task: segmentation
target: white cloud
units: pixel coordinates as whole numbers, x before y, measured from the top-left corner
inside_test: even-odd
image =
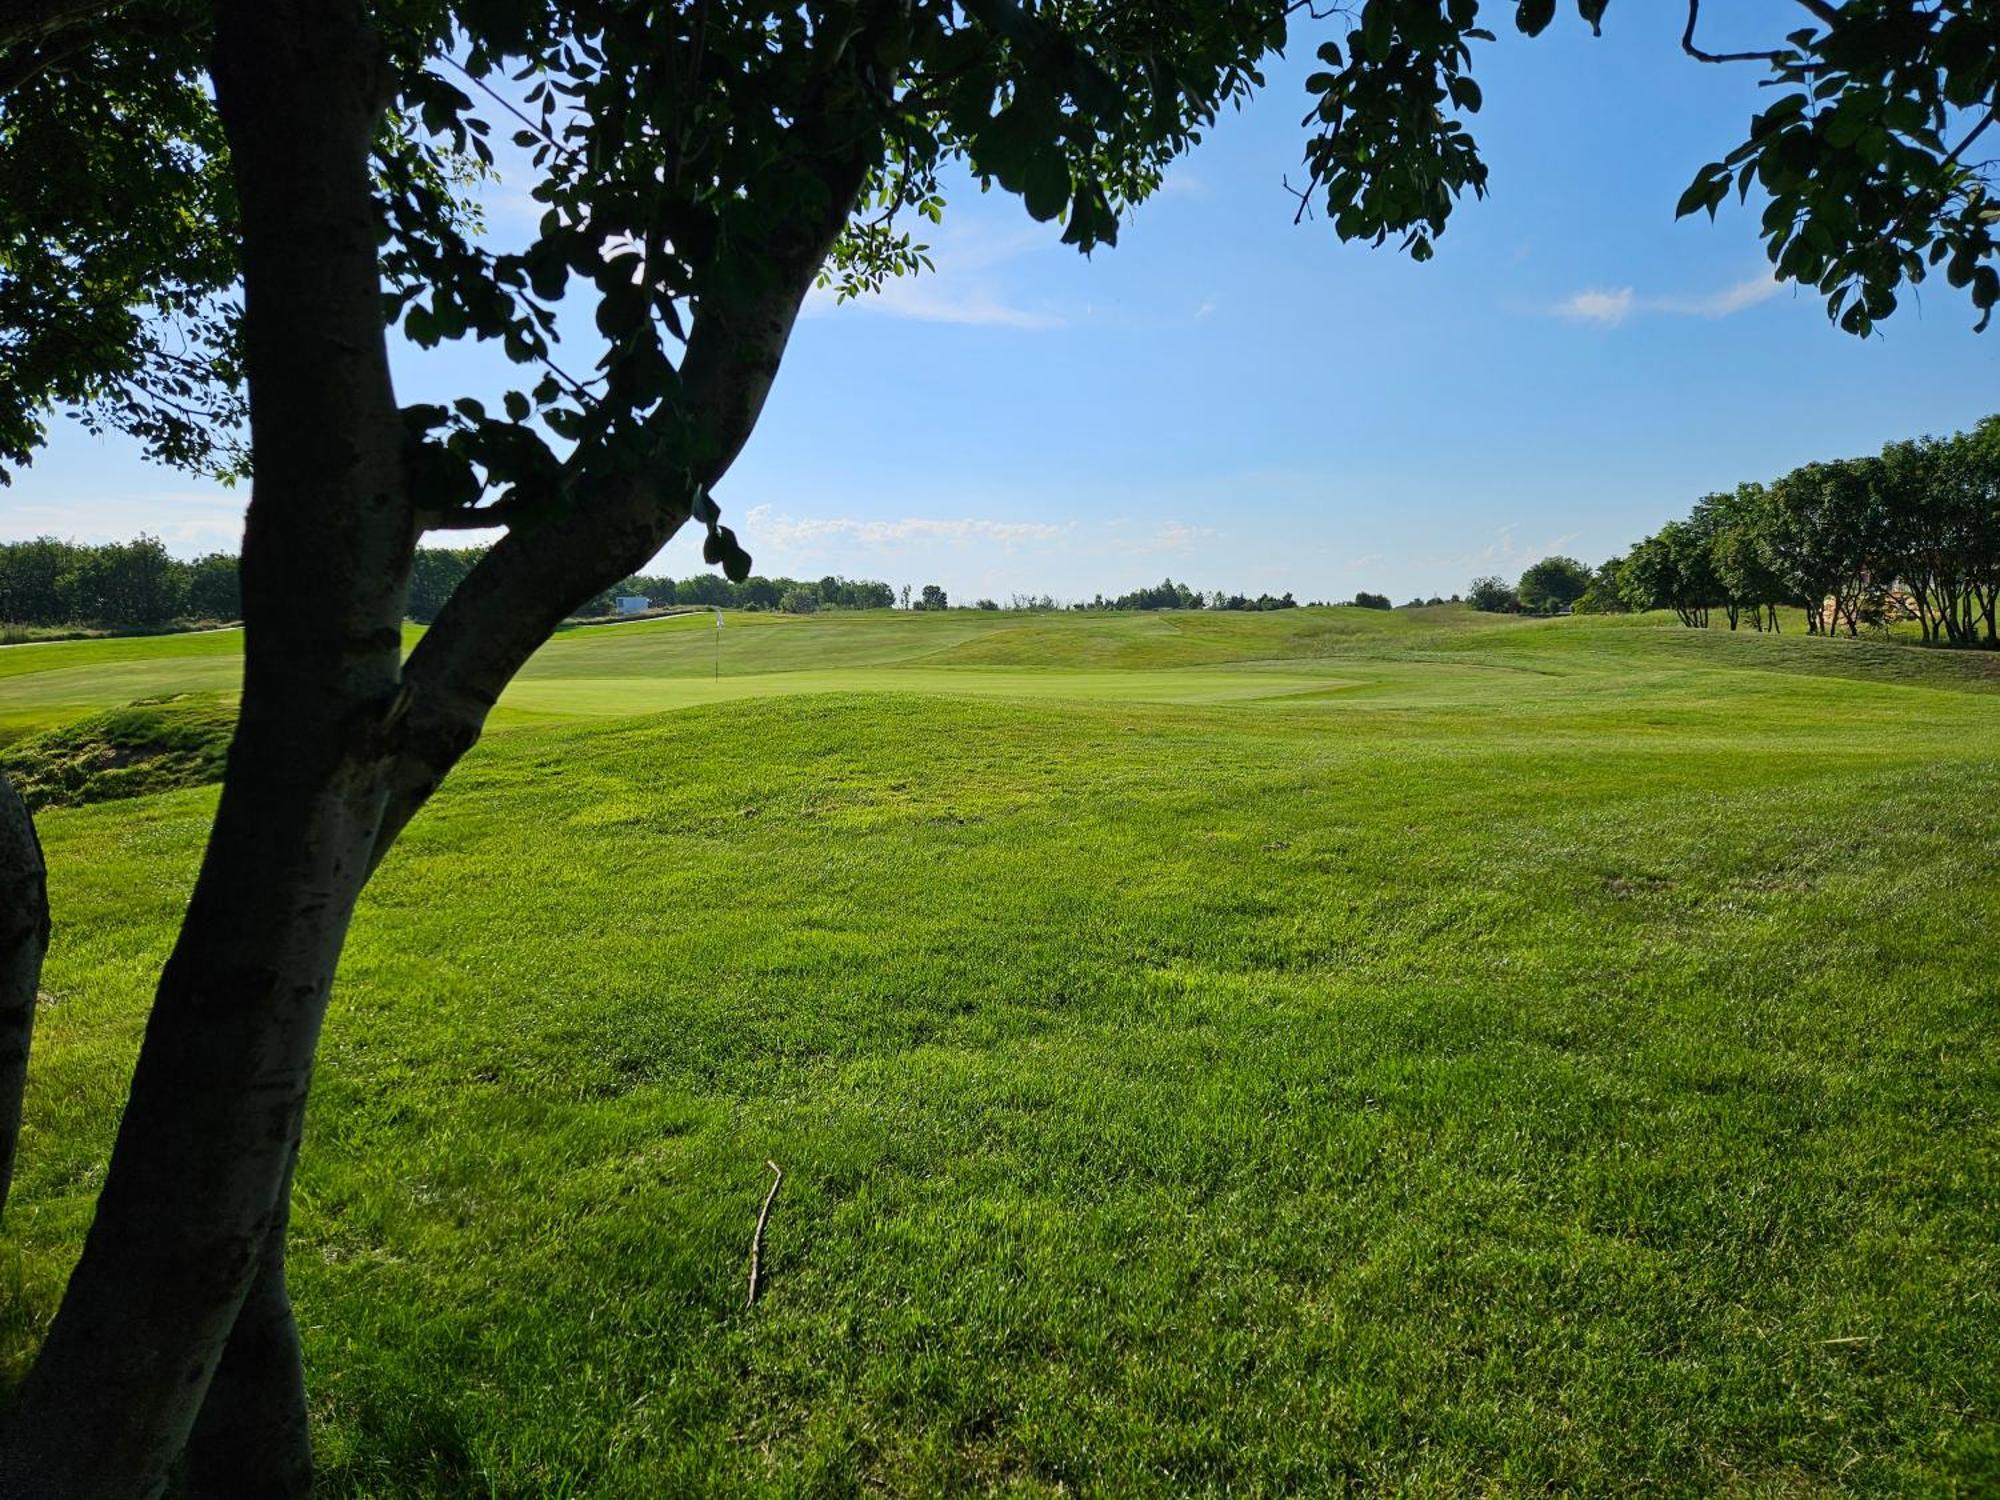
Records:
[[[1632,287],[1583,289],[1551,307],[1550,312],[1569,321],[1595,323],[1607,327],[1619,325],[1634,313],[1719,319],[1765,302],[1783,291],[1783,284],[1771,276],[1759,274],[1715,292],[1696,296],[1640,295]]]
[[[1709,318],[1721,318],[1771,299],[1783,291],[1783,284],[1769,275],[1760,275],[1748,278],[1716,293],[1694,298],[1660,298],[1651,300],[1653,309],[1663,312]]]
[[[1609,326],[1622,322],[1631,310],[1634,300],[1633,288],[1627,287],[1614,290],[1591,289],[1575,293],[1555,308],[1556,315],[1575,321],[1593,322]]]

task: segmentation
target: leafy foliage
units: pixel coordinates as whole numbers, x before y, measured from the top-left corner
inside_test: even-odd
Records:
[[[1710,607],[1726,609],[1732,630],[1745,610],[1756,627],[1776,626],[1779,604],[1802,604],[1812,633],[1915,620],[1926,642],[2000,647],[2000,420],[1989,416],[1970,432],[1889,443],[1881,455],[1808,463],[1767,485],[1751,484],[1701,499],[1688,517],[1640,543],[1618,569],[1619,588],[1634,609],[1675,608],[1688,625],[1706,625]]]
[[[223,477],[243,473],[245,460],[235,293],[234,198],[221,131],[203,77],[199,32],[207,7],[192,0],[148,0],[67,40],[58,61],[33,70],[0,95],[0,484],[42,444],[51,407],[69,408],[91,429],[129,432],[158,461]]]
[[[1552,613],[1573,605],[1588,589],[1592,580],[1591,570],[1573,558],[1560,555],[1541,560],[1525,570],[1518,581],[1516,593],[1522,607],[1533,613]]]
[[[1747,139],[1720,160],[1702,167],[1678,204],[1678,215],[1716,211],[1732,192],[1745,199],[1754,183],[1769,196],[1759,228],[1778,276],[1815,286],[1824,294],[1829,316],[1848,332],[1864,335],[1897,308],[1899,291],[1942,265],[1948,284],[1967,293],[1985,329],[2000,298],[2000,269],[1995,268],[1994,164],[1968,154],[2000,110],[2000,5],[1991,0],[1848,0],[1837,7],[1809,6],[1821,24],[1793,31],[1779,48],[1748,58],[1766,64],[1776,97],[1752,118]],[[1690,6],[1691,48],[1696,7]]]
[[[45,537],[0,545],[0,622],[33,626],[89,625],[141,631],[161,628],[181,619],[229,621],[241,616],[241,600],[237,559],[230,554],[214,553],[187,563],[171,557],[157,538],[142,535],[130,542],[92,546]]]

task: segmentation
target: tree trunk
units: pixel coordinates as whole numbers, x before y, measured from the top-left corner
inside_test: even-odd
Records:
[[[874,109],[843,104],[844,117],[803,126],[825,193],[817,212],[778,216],[737,296],[699,308],[679,374],[680,406],[663,417],[660,460],[596,490],[567,525],[504,538],[461,585],[406,665],[399,633],[417,530],[385,350],[368,157],[386,73],[355,0],[220,0],[214,75],[244,219],[245,351],[255,476],[243,554],[245,657],[242,707],[213,831],[178,943],[162,976],[95,1220],[43,1350],[0,1430],[0,1497],[154,1496],[184,1452],[196,1495],[298,1496],[310,1482],[299,1350],[284,1285],[283,1234],[312,1060],[340,950],[361,886],[396,834],[475,740],[498,693],[569,606],[643,564],[733,460],[760,412],[800,306],[883,147]]]
[[[276,1400],[285,1422],[236,1458],[243,1493],[299,1495],[297,1348],[282,1301],[283,1194],[296,1153],[314,1052],[345,930],[373,857],[400,699],[401,615],[415,533],[383,332],[368,154],[387,85],[385,66],[355,0],[227,0],[219,6],[214,74],[244,220],[244,326],[255,476],[243,551],[245,662],[242,706],[214,828],[178,942],[163,972],[95,1219],[47,1339],[0,1433],[0,1495],[83,1500],[157,1495],[184,1449],[253,1282],[258,1300],[230,1372],[287,1370]]]
[[[313,1474],[300,1342],[288,1295],[284,1268],[291,1180],[297,1149],[278,1192],[278,1216],[264,1239],[256,1279],[239,1312],[188,1443],[183,1491],[188,1500],[278,1500],[308,1495]]]
[[[30,812],[6,777],[0,774],[0,1218],[4,1213],[19,1139],[24,1091],[43,961],[49,942],[50,928],[43,857]]]

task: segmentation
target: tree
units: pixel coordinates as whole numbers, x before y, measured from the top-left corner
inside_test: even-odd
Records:
[[[28,624],[52,624],[68,622],[74,618],[67,584],[74,574],[81,548],[46,536],[32,541],[0,545],[0,621]]]
[[[1390,599],[1385,595],[1359,591],[1352,600],[1354,607],[1383,610],[1393,608]]]
[[[44,864],[31,816],[11,782],[0,774],[0,1216],[3,1220],[21,1122],[21,1102],[38,998],[41,966],[51,936]]]
[[[795,586],[785,591],[780,599],[779,606],[782,611],[789,614],[803,615],[816,613],[820,607],[820,598],[816,591],[804,586]]]
[[[142,536],[130,543],[83,549],[65,582],[73,617],[129,629],[156,628],[167,624],[179,614],[186,603],[186,575],[157,538]]]
[[[1879,460],[1845,460],[1804,465],[1770,484],[1763,536],[1767,558],[1789,594],[1806,602],[1810,633],[1831,633],[1844,621],[1851,636],[1857,633],[1861,603],[1882,566],[1887,544],[1873,492]]]
[[[1614,557],[1599,565],[1593,574],[1590,585],[1574,604],[1572,612],[1581,614],[1627,613],[1629,606],[1619,589],[1619,575],[1625,559],[1621,557]]]
[[[1573,558],[1559,555],[1535,563],[1522,574],[1516,590],[1521,606],[1533,613],[1554,614],[1574,604],[1589,588],[1592,578],[1590,570]]]
[[[1486,612],[1510,612],[1517,607],[1518,601],[1514,587],[1498,576],[1489,575],[1473,579],[1465,599],[1475,610]]]
[[[309,1478],[303,1386],[283,1264],[291,1176],[316,1041],[354,902],[371,871],[479,734],[499,691],[570,610],[642,567],[689,520],[733,582],[751,569],[713,494],[755,426],[804,298],[822,276],[849,295],[921,261],[896,212],[940,213],[939,170],[957,160],[1085,251],[1114,241],[1124,213],[1217,115],[1261,82],[1260,61],[1287,38],[1286,7],[1247,0],[907,3],[861,0],[656,6],[616,0],[218,0],[210,7],[43,0],[0,10],[8,227],[56,249],[3,287],[10,373],[40,333],[35,288],[94,285],[133,316],[4,394],[27,419],[143,369],[162,317],[240,279],[242,310],[215,345],[247,382],[253,479],[243,549],[244,691],[228,772],[186,918],[160,983],[93,1226],[40,1354],[5,1419],[0,1489],[19,1494],[151,1495],[183,1459],[192,1491],[301,1495]],[[1755,122],[1742,161],[1787,210],[1764,221],[1779,266],[1864,309],[1841,323],[1863,333],[1935,251],[1982,310],[1995,300],[1983,178],[1941,134],[1949,111],[1990,112],[1993,19],[1967,1],[1811,4],[1816,24],[1760,58],[1782,92]],[[1468,69],[1479,30],[1473,1],[1372,0],[1320,48],[1303,205],[1320,202],[1342,237],[1399,241],[1423,260],[1461,192],[1482,192],[1486,173],[1463,121],[1481,102]],[[529,242],[504,253],[470,238],[453,207],[454,164],[485,156],[490,127],[455,76],[483,89],[504,70],[528,82],[523,121],[545,213]],[[478,400],[399,407],[389,376],[384,311],[418,344],[488,338],[527,372],[493,414]],[[119,100],[148,142],[198,143],[113,174],[118,190],[69,195],[96,162],[22,149],[24,127],[85,96]],[[419,539],[429,531],[504,529],[464,575],[406,661],[400,635]],[[198,211],[196,224],[226,226],[227,276],[170,222],[224,169],[230,201]],[[594,314],[598,356],[581,379],[555,358],[556,302]],[[207,364],[135,388],[195,402],[234,388]],[[163,226],[105,251],[137,190]],[[1682,209],[1715,208],[1734,179],[1704,172]],[[1516,24],[1540,32],[1555,0],[1525,0]],[[90,70],[110,66],[134,87],[101,88]],[[17,424],[10,454],[40,440]]]
[[[1688,628],[1707,628],[1710,610],[1720,591],[1709,556],[1706,535],[1687,522],[1670,522],[1654,535],[1634,547],[1619,570],[1619,587],[1628,605],[1635,611],[1671,609]]]
[[[1924,640],[1964,646],[1978,640],[1978,609],[1981,563],[1980,535],[1986,507],[1970,441],[1961,435],[1952,441],[1928,437],[1887,444],[1881,456],[1881,499],[1885,548],[1890,564],[1914,603]]]
[[[1711,497],[1716,503],[1709,539],[1710,566],[1727,606],[1732,630],[1736,627],[1741,612],[1747,609],[1755,629],[1779,631],[1778,606],[1790,599],[1784,579],[1772,565],[1767,535],[1770,507],[1767,491],[1761,484],[1745,483],[1728,496]]]
[[[214,552],[198,558],[188,566],[186,607],[189,614],[197,620],[232,621],[241,618],[242,606],[239,560],[233,553]]]
[[[484,556],[485,548],[461,548],[421,547],[412,554],[406,597],[406,613],[410,619],[427,624],[436,619],[458,586]]]
[[[922,588],[920,601],[917,607],[926,611],[941,611],[948,607],[947,595],[944,589],[934,584],[927,584]]]

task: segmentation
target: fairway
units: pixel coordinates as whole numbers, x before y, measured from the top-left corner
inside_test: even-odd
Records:
[[[361,903],[320,1050],[290,1252],[328,1496],[1522,1493],[1977,1494],[2000,1490],[2000,676],[1986,659],[1901,645],[1681,630],[1668,619],[1516,621],[1446,609],[1181,615],[849,614],[727,617],[702,616],[563,632],[520,674],[482,742],[390,856]],[[40,814],[56,920],[6,1248],[0,1362],[19,1378],[82,1242],[154,984],[184,906],[216,792],[197,788]],[[0,741],[144,697],[230,690],[240,643],[211,635],[0,650]],[[767,1157],[783,1166],[754,1309],[743,1292]]]

